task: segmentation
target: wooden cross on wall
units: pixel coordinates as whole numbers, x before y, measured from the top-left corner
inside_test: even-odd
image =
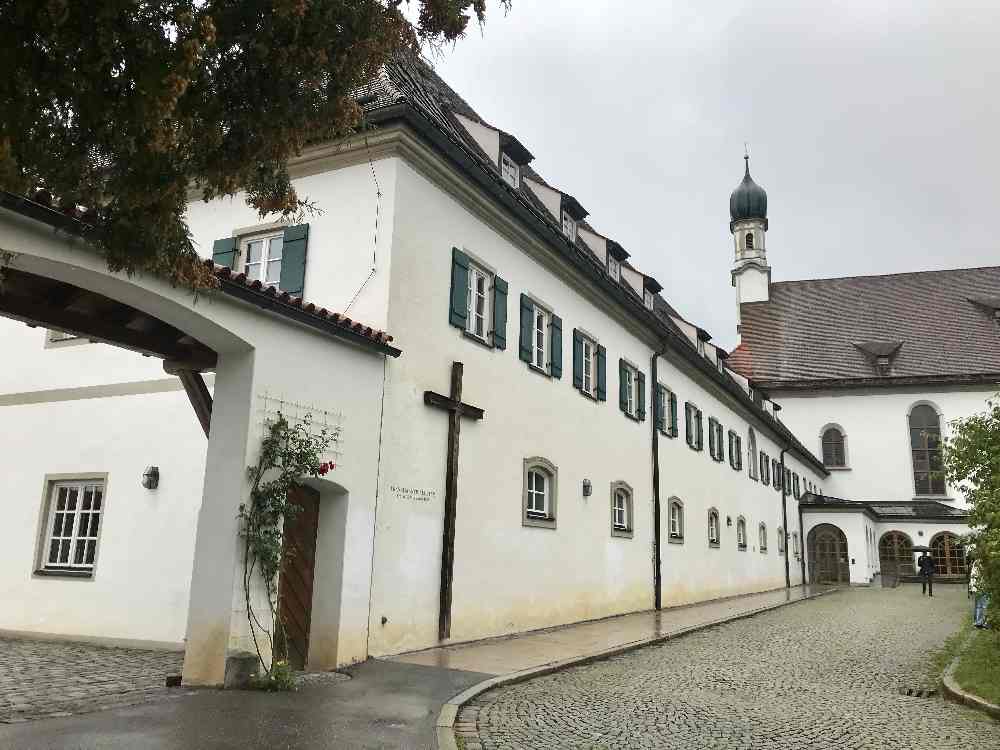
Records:
[[[479,420],[484,417],[484,410],[462,402],[463,363],[453,362],[452,367],[450,395],[445,396],[432,391],[424,391],[424,401],[426,405],[446,410],[449,414],[448,445],[446,467],[446,479],[439,608],[439,640],[450,638],[455,529],[457,502],[457,481],[461,417]]]

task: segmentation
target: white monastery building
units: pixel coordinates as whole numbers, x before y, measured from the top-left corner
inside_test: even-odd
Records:
[[[221,285],[196,296],[153,279],[111,274],[80,240],[86,218],[53,208],[47,194],[0,197],[5,366],[0,371],[0,455],[5,481],[6,542],[0,552],[0,631],[184,649],[188,684],[221,684],[227,656],[249,648],[237,514],[264,430],[277,413],[336,428],[332,472],[302,487],[304,553],[282,573],[296,592],[288,641],[295,666],[322,669],[426,647],[814,582],[877,584],[884,569],[894,576],[912,572],[913,545],[930,545],[944,574],[964,575],[962,501],[934,473],[949,420],[981,410],[1000,377],[1000,268],[774,284],[766,257],[767,197],[747,173],[730,202],[742,344],[730,355],[662,298],[659,284],[627,250],[600,232],[582,203],[532,170],[533,155],[515,136],[483,120],[424,63],[399,60],[358,98],[373,128],[341,143],[309,148],[291,167],[296,189],[323,209],[295,224],[263,223],[241,198],[189,203],[188,226]]]

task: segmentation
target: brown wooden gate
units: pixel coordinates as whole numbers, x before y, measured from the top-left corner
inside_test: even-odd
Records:
[[[278,588],[280,616],[284,625],[285,635],[284,642],[279,638],[275,645],[277,656],[287,659],[292,669],[303,670],[307,661],[310,629],[316,545],[319,516],[319,492],[306,487],[298,487],[289,492],[289,501],[300,508],[292,517],[286,517],[284,525],[283,555]]]
[[[810,533],[810,566],[812,574],[812,582],[826,584],[849,583],[850,575],[847,540],[842,530],[830,524],[823,524],[814,528]]]

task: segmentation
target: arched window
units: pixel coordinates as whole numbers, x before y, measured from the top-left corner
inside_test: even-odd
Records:
[[[759,545],[759,549],[761,553],[766,553],[767,549],[767,532],[766,525],[762,522],[761,522],[758,529]]]
[[[684,515],[683,504],[681,500],[677,498],[672,498],[669,502],[668,516],[669,528],[669,541],[675,543],[683,542],[684,532]]]
[[[878,545],[879,560],[881,572],[884,576],[899,575],[914,575],[915,571],[912,540],[905,533],[897,531],[890,531],[883,535]]]
[[[779,526],[777,530],[777,547],[778,555],[784,555],[785,551],[785,535],[784,528]]]
[[[747,550],[746,527],[746,521],[742,516],[737,519],[736,529],[737,545],[739,550]]]
[[[822,453],[824,465],[828,467],[846,467],[846,459],[845,436],[843,431],[838,426],[829,426],[822,432]]]
[[[946,491],[944,477],[942,473],[941,447],[940,442],[941,432],[939,415],[931,405],[921,404],[914,407],[909,414],[909,427],[914,479],[914,486],[916,495],[944,495]]]
[[[748,431],[748,469],[750,477],[754,479],[758,479],[757,456],[756,437],[752,426]]]
[[[523,460],[522,525],[549,528],[555,528],[556,521],[557,479],[558,472],[556,466],[546,459],[538,456]]]
[[[719,514],[717,510],[713,508],[708,511],[708,541],[710,546],[714,547],[718,547],[720,542],[720,537]]]
[[[633,497],[632,488],[626,483],[622,481],[616,481],[611,484],[611,536],[629,538],[633,537]]]
[[[745,236],[745,249],[749,251],[754,249],[754,237],[752,232],[747,232]]]
[[[964,548],[960,545],[958,537],[954,534],[947,532],[942,532],[935,536],[930,543],[932,557],[934,561],[936,574],[946,576],[962,576],[968,574]]]

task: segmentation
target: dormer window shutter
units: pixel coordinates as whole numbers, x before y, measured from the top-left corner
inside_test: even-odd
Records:
[[[520,321],[519,344],[519,357],[523,362],[532,363],[533,318],[534,314],[534,306],[530,299],[523,292],[520,296]]]
[[[449,324],[464,330],[467,326],[468,308],[469,260],[468,256],[457,248],[453,248],[453,252],[449,312]]]
[[[579,390],[583,390],[583,341],[582,336],[579,331],[575,330],[573,332],[573,387]]]
[[[550,346],[550,353],[549,371],[551,376],[557,379],[561,378],[562,372],[562,319],[553,314],[551,317],[549,326]]]
[[[643,372],[637,371],[635,375],[637,382],[637,408],[636,415],[639,421],[644,421],[646,417],[645,398],[645,376]]]
[[[308,223],[284,228],[279,289],[292,295],[299,296],[303,295],[309,228]]]
[[[235,263],[238,255],[238,239],[234,237],[216,239],[213,245],[213,262],[217,265],[226,267],[231,269],[235,267]]]
[[[507,304],[508,292],[508,283],[499,276],[494,276],[493,325],[493,341],[495,349],[506,350]]]
[[[606,368],[606,348],[602,346],[598,345],[597,350],[597,397],[599,401],[607,401]]]

